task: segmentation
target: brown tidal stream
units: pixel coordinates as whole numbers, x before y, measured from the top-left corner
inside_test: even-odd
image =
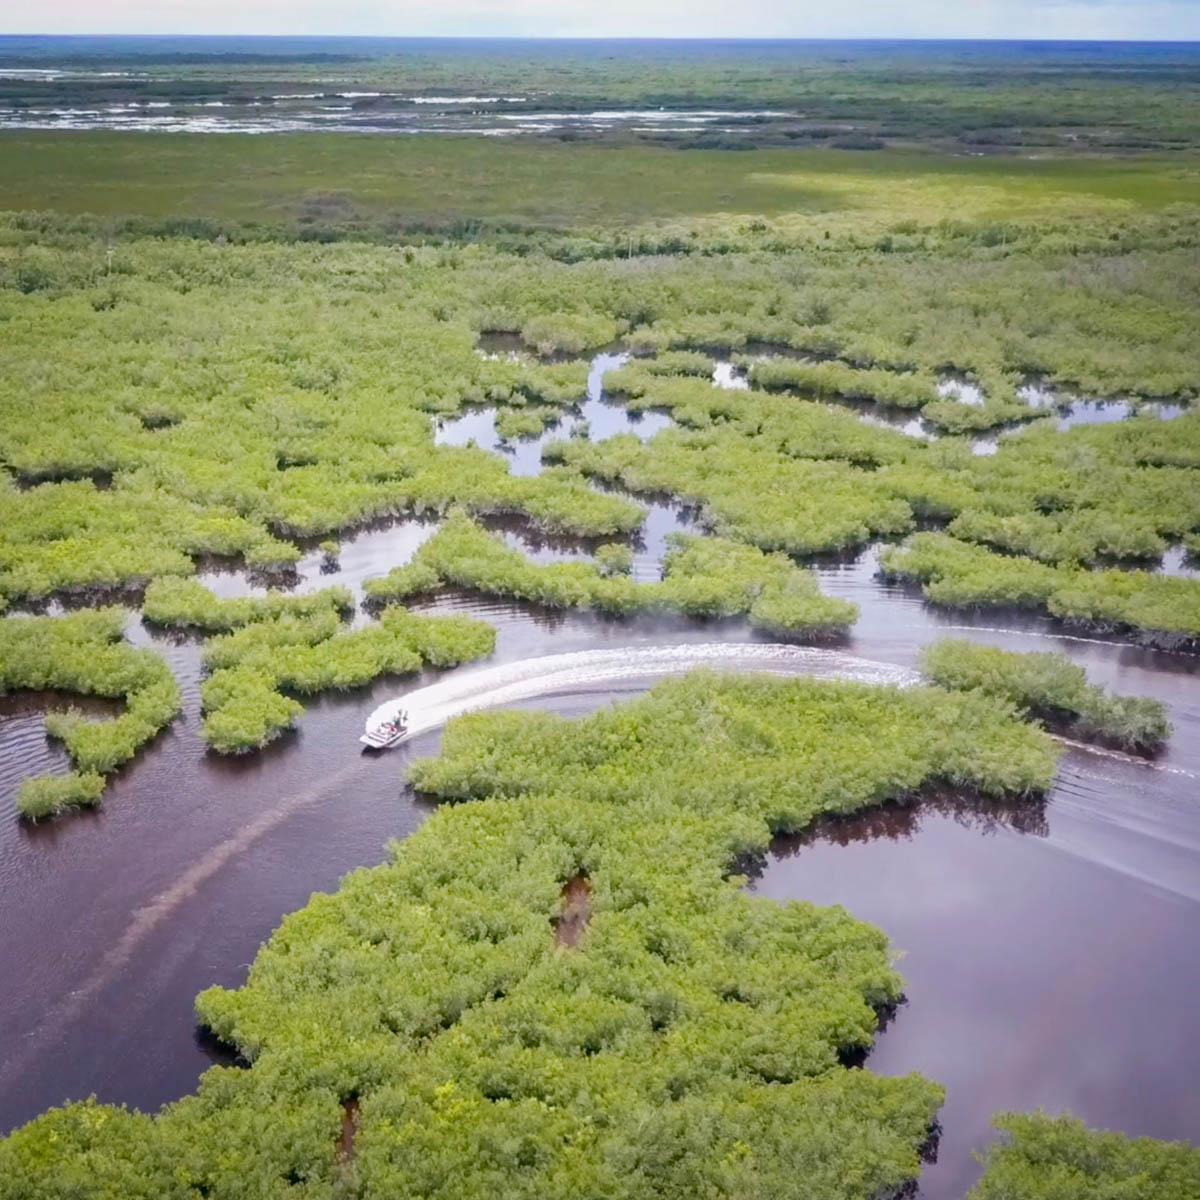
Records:
[[[885,1074],[918,1071],[948,1087],[937,1162],[924,1171],[920,1194],[928,1200],[957,1200],[979,1171],[969,1152],[987,1142],[989,1117],[1001,1108],[1070,1110],[1093,1124],[1159,1137],[1200,1139],[1200,1043],[1194,1005],[1200,986],[1200,658],[1071,634],[1046,619],[938,612],[909,590],[877,581],[874,547],[856,558],[819,567],[824,590],[859,602],[863,615],[841,651],[850,667],[861,659],[911,669],[923,644],[948,633],[1015,650],[1057,649],[1087,668],[1092,681],[1167,703],[1176,734],[1154,763],[1069,746],[1046,802],[993,808],[943,796],[915,809],[887,808],[779,842],[750,887],[761,895],[839,904],[885,930],[899,953],[908,997],[866,1058],[866,1068]],[[88,1095],[149,1109],[187,1093],[220,1054],[194,1028],[192,998],[210,984],[236,985],[280,918],[357,866],[381,861],[384,841],[415,831],[429,810],[403,783],[405,763],[438,750],[440,732],[423,733],[385,756],[363,757],[356,742],[367,714],[381,702],[440,678],[434,671],[310,702],[295,734],[251,757],[229,760],[207,753],[199,736],[199,640],[154,634],[135,620],[129,634],[166,654],[185,692],[185,715],[112,781],[102,809],[31,827],[16,820],[11,804],[19,779],[64,761],[41,732],[42,706],[8,701],[0,712],[0,1130],[6,1131],[51,1105]],[[498,626],[495,665],[571,651],[760,640],[745,623],[620,622],[449,593],[428,610],[469,612]],[[336,572],[324,573],[315,551],[300,565],[301,587],[359,583],[405,560],[433,527],[407,522],[346,537]],[[589,685],[522,704],[576,716],[646,687],[643,679]],[[638,567],[650,569],[666,533],[686,519],[664,504],[656,507]],[[205,575],[224,592],[248,590],[241,575]]]

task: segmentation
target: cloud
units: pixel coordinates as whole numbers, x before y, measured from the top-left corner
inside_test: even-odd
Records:
[[[4,22],[7,33],[152,33],[366,35],[382,36],[763,37],[973,37],[1105,39],[1200,39],[1200,0],[864,0],[852,5],[832,5],[825,0],[674,0],[519,0],[347,0],[341,5],[319,0],[107,0],[47,0]]]

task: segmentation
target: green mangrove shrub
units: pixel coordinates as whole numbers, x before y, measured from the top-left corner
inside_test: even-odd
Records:
[[[544,313],[530,319],[521,328],[522,339],[540,354],[548,356],[557,353],[579,354],[590,347],[601,346],[614,340],[628,327],[624,323],[593,311],[581,312]]]
[[[1014,606],[1043,609],[1065,620],[1103,628],[1140,631],[1147,639],[1173,644],[1200,637],[1200,581],[1145,572],[1113,570],[1097,571],[1046,565],[1027,558],[997,554],[984,547],[957,540],[943,533],[917,533],[904,546],[888,548],[879,559],[884,576],[920,580],[925,595],[935,602],[955,607]]]
[[[142,612],[146,619],[158,625],[179,628],[195,628],[210,631],[228,631],[250,623],[282,617],[305,618],[323,614],[346,615],[353,611],[354,599],[348,587],[334,587],[308,593],[287,593],[271,589],[265,597],[221,598],[195,580],[168,577],[154,580],[144,592]]]
[[[597,548],[594,555],[594,559],[598,568],[603,575],[609,576],[630,574],[633,567],[633,553],[630,547],[619,543],[608,543]]]
[[[627,546],[601,547],[594,561],[536,564],[470,519],[464,512],[453,512],[433,536],[418,548],[412,561],[381,578],[365,581],[364,591],[375,602],[395,600],[445,584],[557,608],[587,607],[614,614],[677,612],[697,618],[721,618],[747,614],[754,625],[782,636],[817,636],[843,631],[857,619],[858,609],[853,603],[822,595],[814,573],[800,568],[783,555],[768,555],[751,546],[716,538],[674,535],[660,582],[635,583],[628,575],[631,560]]]
[[[1088,1129],[1083,1122],[1068,1116],[1055,1117],[1039,1112],[1034,1114],[1002,1113],[993,1122],[1004,1137],[989,1145],[983,1158],[984,1173],[968,1194],[968,1200],[1093,1200],[1098,1196],[1137,1200],[1189,1200],[1200,1191],[1200,1149],[1186,1143],[1129,1137],[1118,1133]]]
[[[1154,750],[1170,738],[1171,728],[1164,704],[1154,699],[1110,694],[1103,688],[1088,683],[1084,670],[1062,655],[1047,652],[1015,653],[959,639],[943,639],[926,648],[920,659],[923,673],[939,686],[963,690],[977,689],[1010,701],[1028,715],[1066,724],[1079,736],[1106,741],[1130,750]]]
[[[74,771],[64,776],[44,775],[23,780],[18,790],[17,807],[26,818],[36,821],[75,808],[92,807],[98,803],[105,788],[105,778],[97,772]]]
[[[931,373],[901,373],[880,369],[859,369],[838,361],[807,361],[790,358],[777,358],[764,360],[743,359],[753,385],[772,391],[789,390],[807,396],[873,400],[889,406],[918,409],[937,400],[936,381]]]
[[[213,673],[202,685],[201,696],[205,713],[202,730],[205,739],[216,752],[227,754],[243,753],[261,748],[290,728],[304,710],[303,705],[278,691],[274,673],[238,668],[229,668]]]
[[[954,607],[981,607],[1013,605],[1024,608],[1043,608],[1057,618],[1108,629],[1135,630],[1157,642],[1189,641],[1200,635],[1200,582],[1176,576],[1154,575],[1147,571],[1091,571],[1049,565],[994,552],[944,534],[919,533],[902,546],[890,547],[880,555],[880,568],[886,576],[919,580],[928,599]]]
[[[199,505],[155,487],[99,490],[90,479],[42,484],[25,491],[0,492],[0,596],[40,598],[52,593],[142,585],[155,576],[192,574],[197,554],[243,555],[249,563],[284,565],[299,559],[299,550],[222,504]]]
[[[104,776],[128,761],[179,713],[181,700],[178,684],[163,658],[150,650],[134,648],[122,639],[128,613],[119,607],[79,611],[60,617],[8,617],[0,621],[0,694],[16,690],[57,690],[124,700],[124,711],[112,719],[91,720],[75,709],[47,714],[45,724],[48,735],[62,742],[76,770],[65,777],[43,777],[25,781],[18,792],[17,806],[25,816],[37,820],[71,807],[95,805],[104,791]]]
[[[496,633],[490,625],[470,618],[421,616],[396,607],[384,609],[377,623],[357,629],[346,628],[344,619],[354,607],[347,588],[333,588],[295,596],[273,591],[264,597],[221,599],[193,580],[157,580],[147,591],[147,617],[165,625],[224,631],[206,641],[203,660],[211,673],[202,684],[203,736],[217,752],[231,754],[260,749],[292,726],[305,709],[294,696],[359,687],[384,674],[406,674],[420,669],[423,664],[446,668],[491,653]]]
[[[495,427],[500,437],[507,440],[538,437],[547,426],[558,419],[559,413],[555,409],[543,407],[505,408],[497,413]]]

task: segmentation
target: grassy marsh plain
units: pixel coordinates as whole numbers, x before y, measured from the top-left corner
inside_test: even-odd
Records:
[[[129,217],[234,232],[244,227],[337,238],[443,231],[449,235],[517,229],[606,232],[613,236],[661,238],[692,228],[745,242],[737,217],[775,221],[783,238],[823,239],[825,234],[877,236],[906,221],[1075,223],[1086,217],[1110,221],[1102,236],[1123,231],[1125,218],[1194,204],[1200,173],[1194,153],[1116,160],[1105,157],[1032,159],[962,157],[921,147],[884,152],[754,149],[734,153],[604,141],[579,145],[546,139],[503,140],[472,136],[391,138],[303,133],[280,138],[218,133],[201,137],[157,134],[12,131],[0,132],[0,209],[97,216],[119,225]]]

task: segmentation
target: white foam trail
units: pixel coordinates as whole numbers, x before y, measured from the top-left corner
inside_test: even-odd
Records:
[[[1200,775],[1187,769],[1157,762],[1121,751],[1075,740],[1059,735],[1052,735],[1056,741],[1073,749],[1117,761],[1143,769],[1171,774],[1191,779],[1200,779]]]
[[[1189,657],[1198,657],[1188,651],[1149,645],[1143,645],[1133,640],[1108,640],[1097,636],[1075,635],[1053,631],[1045,631],[1017,628],[991,627],[972,625],[947,624],[940,627],[945,630],[981,633],[992,633],[1018,637],[1038,638],[1044,640],[1076,642],[1086,644],[1105,646],[1124,650],[1133,649],[1156,651]]]
[[[910,685],[918,681],[917,673],[902,667],[859,658],[833,650],[777,644],[704,643],[650,646],[635,646],[552,655],[474,671],[459,671],[433,685],[407,693],[378,707],[366,721],[370,730],[405,709],[410,719],[405,739],[441,726],[462,713],[556,693],[591,690],[599,685],[678,674],[699,667],[789,675],[800,674],[847,679],[876,684]]]

